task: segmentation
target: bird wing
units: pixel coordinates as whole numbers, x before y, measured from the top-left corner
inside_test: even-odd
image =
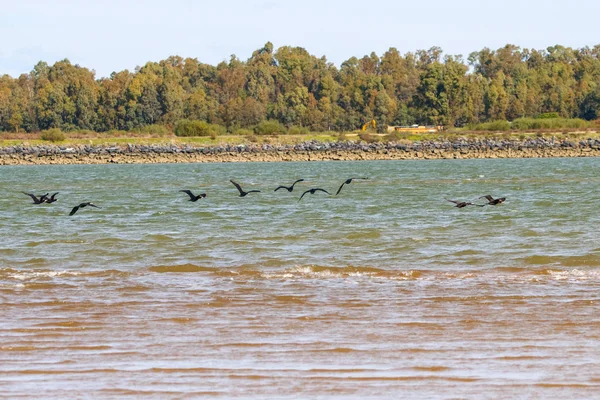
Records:
[[[276,191],[280,189],[285,189],[287,190],[288,188],[284,186],[280,186],[278,187],[273,191]]]
[[[70,216],[74,215],[77,212],[80,207],[81,206],[75,206],[71,211],[69,215]]]
[[[87,205],[97,208],[101,209],[99,208],[103,208],[92,203],[87,203]]]
[[[487,195],[479,197],[480,199],[482,198],[486,198],[489,202],[490,200],[490,202],[494,200],[491,195]]]
[[[180,190],[180,192],[185,192],[183,193],[189,194],[187,195],[191,198],[189,199],[194,199],[195,197],[195,195],[189,190]]]
[[[229,181],[237,188],[240,193],[241,194],[245,193],[244,192],[239,184],[232,180]]]
[[[457,204],[460,202],[458,201],[448,199],[446,199],[446,200],[455,204]]]
[[[251,193],[260,192],[260,190],[251,190],[246,193]]]
[[[327,193],[328,195],[331,194],[327,191],[323,189],[319,188],[315,188],[314,190],[315,192],[317,191],[321,191]]]
[[[25,192],[21,192],[24,194],[30,196],[33,200],[34,202],[38,202],[40,201],[35,195]]]
[[[50,198],[53,200],[54,200],[56,195],[60,193],[58,192],[54,193],[53,193]]]
[[[336,194],[336,197],[340,192],[342,188],[346,183],[346,181],[344,183],[343,182],[337,191]]]
[[[296,183],[304,181],[304,179],[299,179],[294,182],[293,183],[289,188],[285,188],[290,192],[292,192]]]
[[[305,194],[310,192],[311,191],[310,189],[304,192],[303,193],[299,199],[299,201],[303,198]]]

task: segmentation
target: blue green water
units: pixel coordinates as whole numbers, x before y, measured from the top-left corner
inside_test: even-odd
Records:
[[[30,166],[3,167],[0,174],[2,220],[0,224],[0,263],[6,267],[123,269],[187,263],[213,267],[237,267],[278,268],[289,265],[370,266],[385,268],[482,268],[502,266],[525,267],[531,265],[600,265],[600,251],[597,207],[600,199],[599,159],[544,159],[433,161],[189,164],[150,165]],[[485,194],[508,199],[500,206],[455,208],[445,198],[472,201]],[[318,186],[333,194],[346,178],[367,176],[371,179],[345,185],[338,197],[320,193],[297,200],[303,191]],[[34,205],[21,191],[38,193],[61,192],[55,204]],[[229,179],[238,180],[246,190],[257,189],[263,191],[240,199]],[[179,189],[207,192],[207,198],[192,204]],[[69,209],[83,201],[92,201],[103,209],[86,208],[69,218]],[[280,184],[287,184],[304,177],[293,193],[272,190]]]

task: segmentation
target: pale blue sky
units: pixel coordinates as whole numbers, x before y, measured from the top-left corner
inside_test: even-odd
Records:
[[[392,1],[388,0],[306,0],[300,1],[262,0],[0,0],[0,73],[15,77],[30,70],[40,60],[51,63],[67,57],[72,63],[96,70],[97,78],[110,75],[113,71],[130,70],[149,61],[158,61],[172,55],[197,58],[202,62],[215,65],[234,54],[244,61],[269,40],[277,47],[287,45],[304,47],[311,55],[324,56],[337,65],[353,56],[360,57],[373,51],[380,55],[393,46],[402,53],[438,46],[447,54],[468,54],[486,47],[496,49],[510,43],[521,47],[541,49],[556,44],[577,48],[600,44],[600,0],[543,1],[539,0],[461,0],[449,1],[433,0]]]

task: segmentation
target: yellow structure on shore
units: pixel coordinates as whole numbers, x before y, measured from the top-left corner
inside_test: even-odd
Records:
[[[387,132],[408,132],[429,133],[433,133],[445,130],[443,126],[437,126],[429,125],[431,126],[415,125],[409,126],[387,126]]]
[[[364,124],[361,129],[362,131],[366,131],[368,129],[366,128],[372,127],[375,131],[377,127],[377,124],[375,120],[373,118],[372,120]]]

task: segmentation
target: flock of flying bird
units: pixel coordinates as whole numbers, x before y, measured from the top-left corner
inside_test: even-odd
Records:
[[[239,192],[239,197],[244,197],[251,193],[260,193],[260,190],[251,190],[247,191],[243,190],[241,186],[236,181],[230,180],[231,183],[236,187]],[[180,190],[180,192],[184,192],[191,198],[188,200],[194,202],[198,200],[206,197],[206,193],[202,193],[198,195],[194,195],[190,190]],[[281,189],[285,189],[289,192],[293,192],[295,185],[300,182],[304,182],[304,179],[298,179],[289,186],[282,185],[273,190],[276,192]],[[327,190],[320,188],[311,188],[302,193],[298,201],[300,201],[307,193],[314,194],[319,191],[330,194]],[[350,184],[354,180],[366,180],[369,178],[349,178],[341,184],[337,191],[335,195],[339,194],[345,184]]]
[[[472,205],[482,207],[488,205],[497,205],[502,203],[507,199],[504,197],[494,199],[491,195],[480,196],[479,199],[485,198],[489,202],[482,204],[478,204],[470,202],[445,199],[448,201],[454,203],[456,208],[461,208]],[[56,192],[51,195],[48,193],[38,196],[31,193],[23,192],[22,193],[31,197],[34,204],[54,203],[58,200],[56,197],[60,192]],[[178,190],[189,195],[189,201],[194,202],[207,197],[206,193],[202,193],[195,195],[191,190]],[[80,209],[88,206],[98,208],[103,208],[90,202],[83,202],[73,207],[69,214],[71,217]],[[239,197],[244,197],[251,193],[260,193],[260,190],[253,190],[245,191],[237,182],[230,180],[231,183],[236,187],[239,192]],[[295,185],[305,179],[298,179],[289,186],[282,185],[273,190],[276,192],[281,189],[285,189],[289,192],[293,192]],[[320,188],[311,188],[302,193],[298,201],[300,201],[307,193],[314,194],[320,191],[325,193],[331,195],[327,190]],[[345,180],[340,186],[335,194],[336,197],[341,191],[345,184],[349,184],[354,180],[368,180],[369,178],[364,177],[362,178],[350,178]]]
[[[49,197],[49,193],[39,196],[30,193],[24,192],[23,193],[31,197],[33,201],[33,204],[53,203],[57,201],[56,196],[59,192],[54,193]],[[84,207],[89,206],[97,208],[102,208],[90,202],[83,202],[72,208],[71,212],[68,214],[71,216],[75,214],[79,209]]]

